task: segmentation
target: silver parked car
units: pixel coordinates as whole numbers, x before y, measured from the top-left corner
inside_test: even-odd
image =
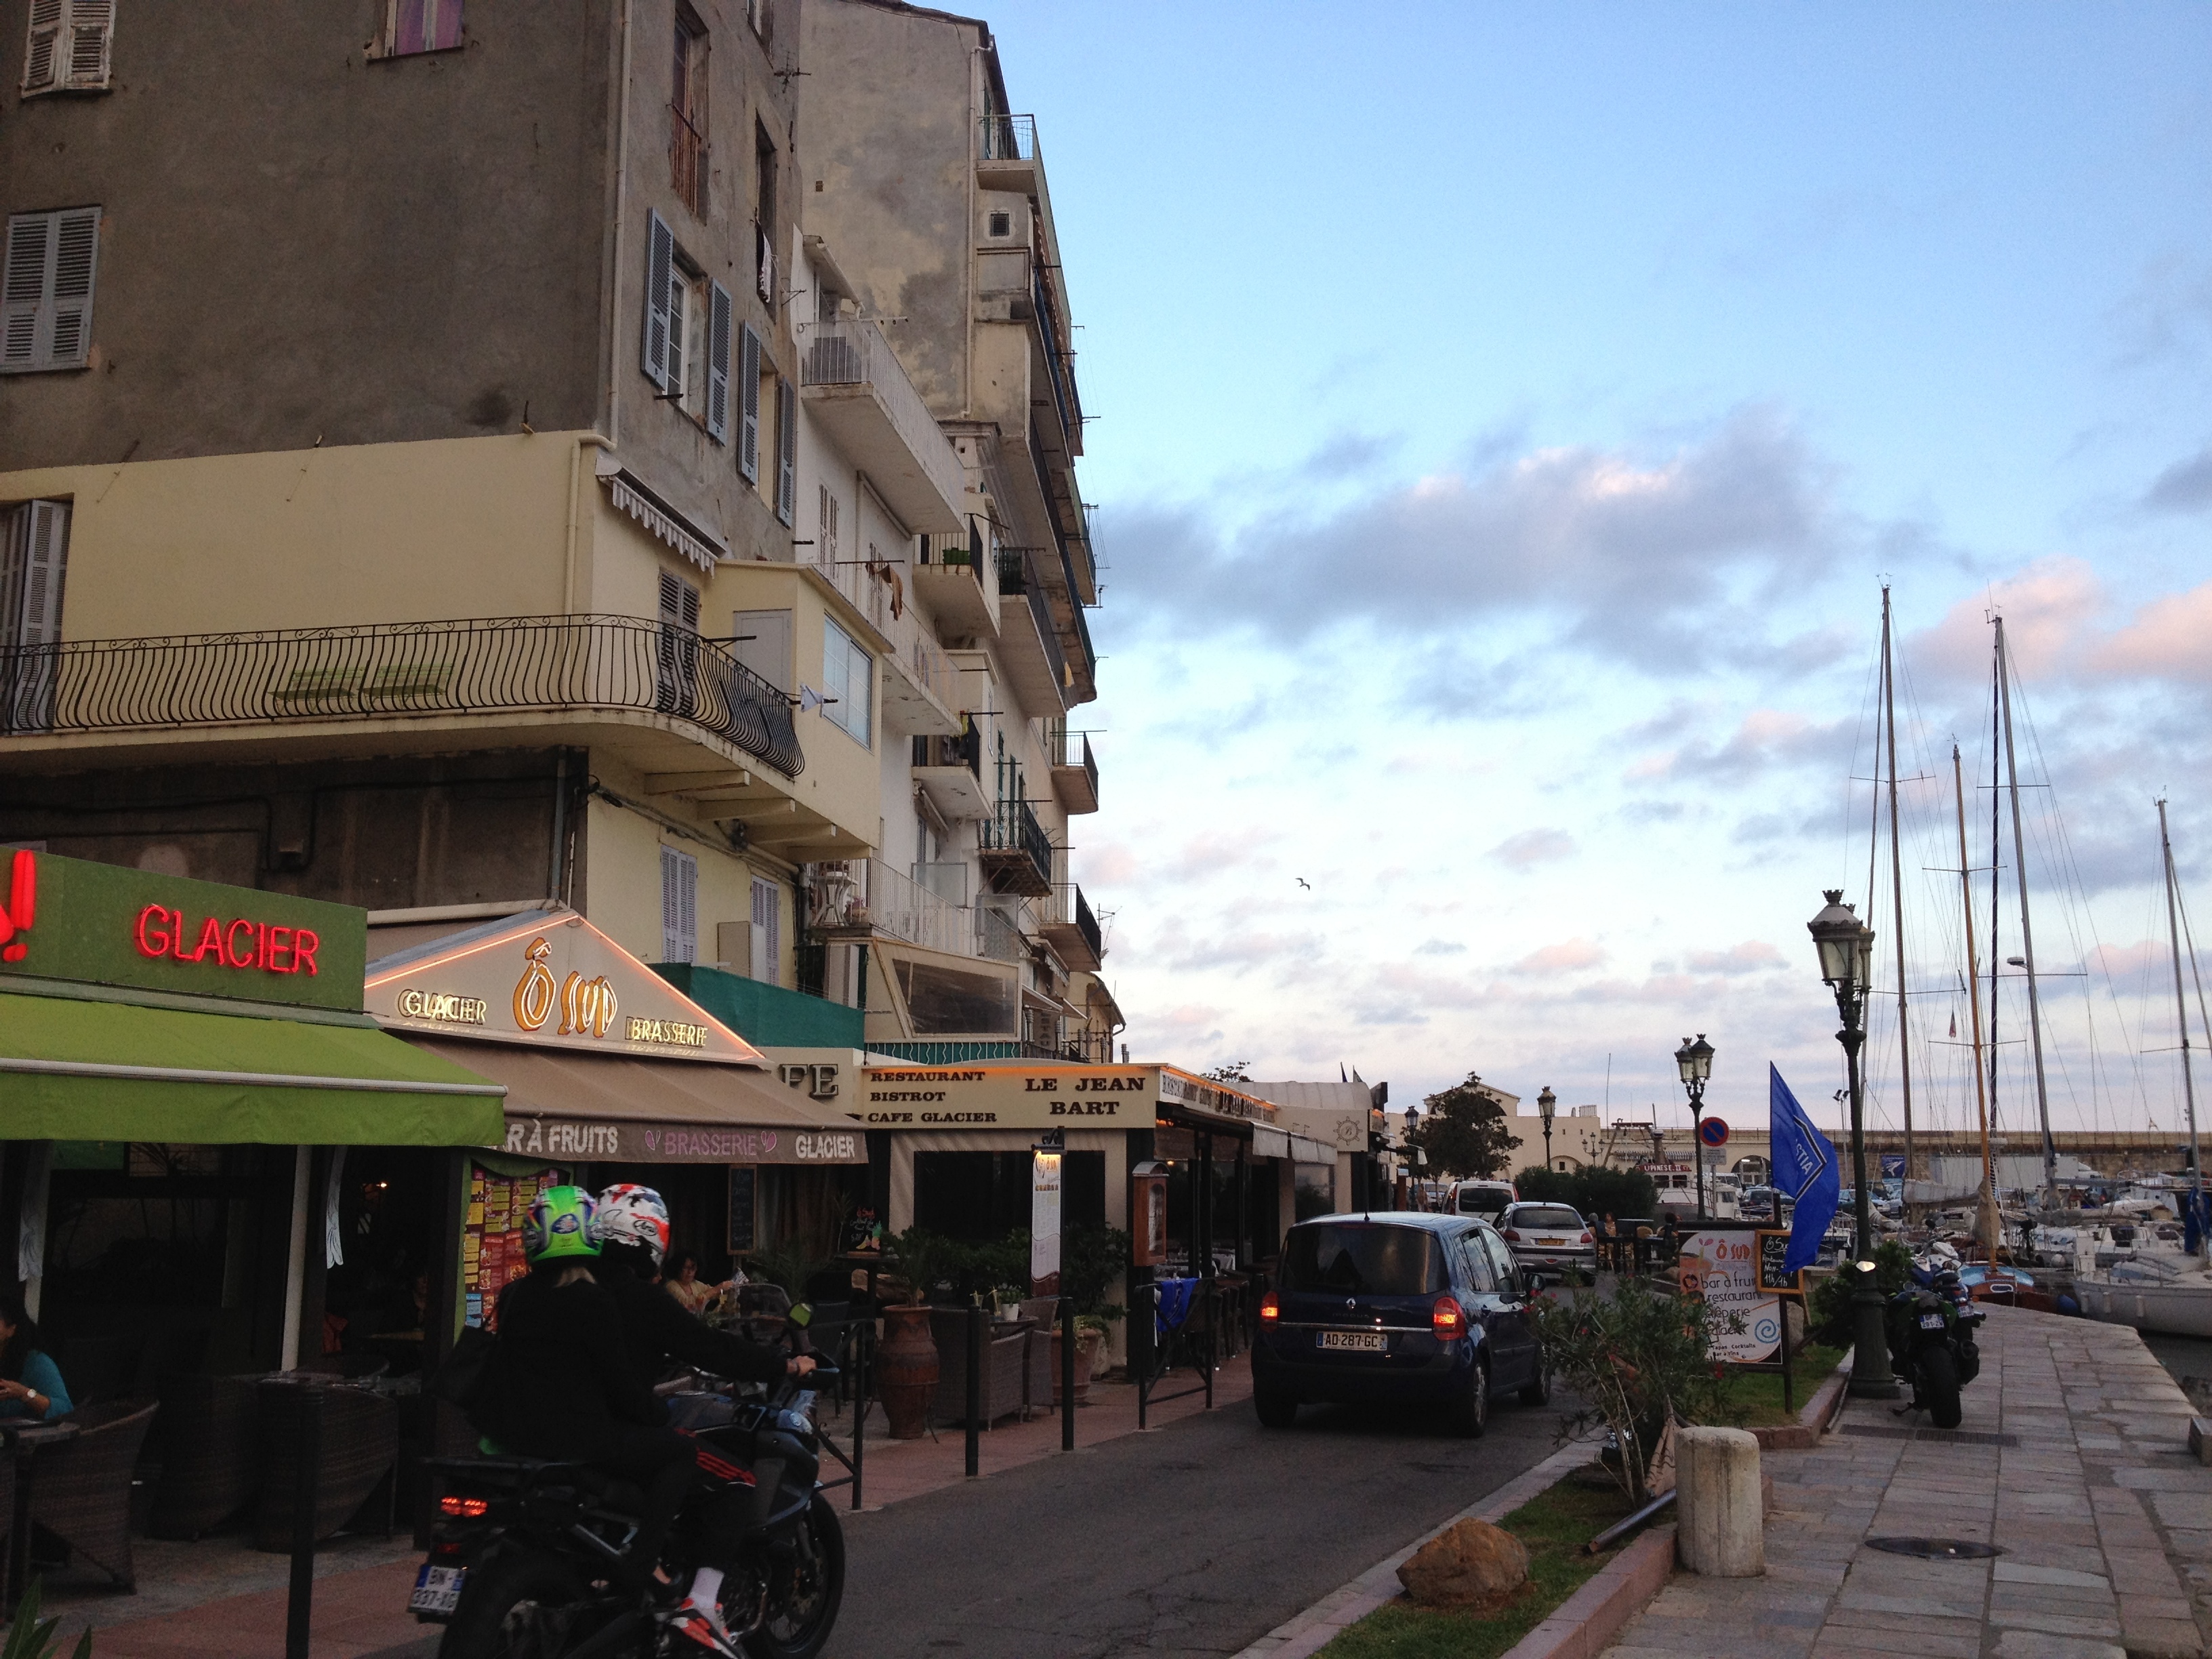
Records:
[[[1571,1267],[1586,1277],[1595,1277],[1597,1253],[1595,1234],[1577,1211],[1563,1204],[1522,1200],[1507,1206],[1496,1223],[1516,1263],[1525,1273],[1559,1275]]]

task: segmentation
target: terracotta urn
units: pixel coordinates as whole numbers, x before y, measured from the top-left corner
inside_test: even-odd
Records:
[[[878,1353],[878,1392],[889,1421],[890,1438],[904,1440],[917,1439],[925,1435],[929,1405],[939,1378],[939,1362],[927,1306],[901,1305],[884,1308],[885,1335]]]
[[[1075,1399],[1078,1405],[1086,1402],[1090,1378],[1097,1358],[1104,1341],[1104,1333],[1093,1329],[1079,1331],[1074,1365]],[[1061,1403],[1062,1363],[1060,1334],[1056,1328],[1052,1337],[1051,1373],[1053,1381],[1053,1403],[1056,1407]]]

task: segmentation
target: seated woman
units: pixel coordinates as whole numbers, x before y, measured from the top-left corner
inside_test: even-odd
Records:
[[[20,1296],[0,1295],[0,1420],[53,1420],[69,1413],[73,1406],[59,1370],[43,1347],[43,1338]]]
[[[672,1255],[661,1283],[663,1289],[690,1313],[701,1316],[724,1287],[700,1279],[697,1258],[691,1252],[681,1251]]]

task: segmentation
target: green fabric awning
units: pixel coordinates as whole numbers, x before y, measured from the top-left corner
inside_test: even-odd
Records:
[[[504,1139],[502,1087],[373,1028],[191,1012],[54,996],[0,994],[0,1139],[288,1145],[495,1146]]]

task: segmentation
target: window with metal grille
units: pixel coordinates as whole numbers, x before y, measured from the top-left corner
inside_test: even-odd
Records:
[[[104,91],[110,87],[112,38],[116,17],[116,0],[32,0],[21,92],[26,95],[59,92]]]
[[[79,368],[88,365],[101,209],[92,206],[10,216],[3,264],[0,262],[0,373]]]
[[[672,98],[672,188],[678,199],[702,221],[708,217],[710,175],[707,107],[708,32],[689,7],[678,5],[674,21]]]
[[[661,961],[690,963],[696,958],[698,865],[696,856],[664,845],[660,849],[663,915],[663,942]]]

